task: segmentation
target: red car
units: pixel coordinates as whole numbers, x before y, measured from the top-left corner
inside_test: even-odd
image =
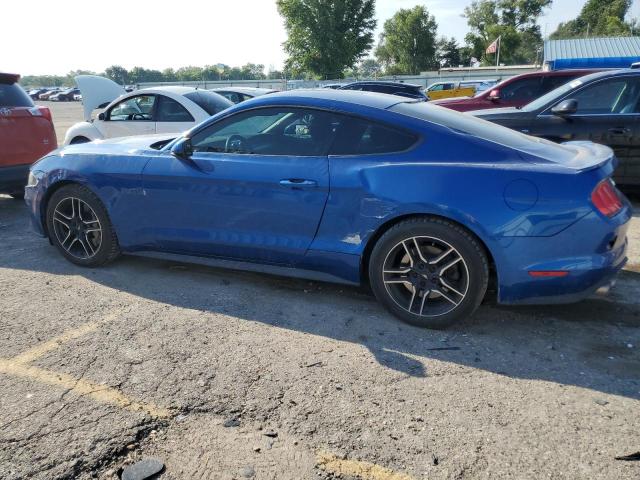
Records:
[[[15,74],[0,73],[0,193],[7,193],[16,198],[22,198],[24,194],[24,187],[28,180],[29,166],[37,160],[57,147],[57,140],[50,110],[45,107],[35,106],[28,94],[18,85],[19,75]]]
[[[541,71],[522,74],[508,79],[474,97],[455,98],[436,100],[431,102],[448,108],[463,112],[467,111],[506,107],[521,107],[552,90],[576,78],[599,71],[594,69]]]

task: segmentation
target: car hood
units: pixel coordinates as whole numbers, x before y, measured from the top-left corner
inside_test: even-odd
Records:
[[[120,96],[126,93],[125,89],[121,86],[109,79],[104,77],[92,75],[80,75],[75,77],[75,80],[82,96],[84,114],[84,118],[87,122],[91,120],[91,112],[103,104],[111,102]]]
[[[180,135],[178,134],[169,134],[162,134],[142,135],[127,137],[121,137],[101,140],[97,140],[87,143],[68,145],[60,150],[61,155],[70,154],[125,154],[143,150],[158,149],[153,146],[162,142],[168,142]]]

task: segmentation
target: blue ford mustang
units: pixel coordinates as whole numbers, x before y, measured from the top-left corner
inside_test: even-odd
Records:
[[[402,320],[422,326],[441,328],[471,314],[481,302],[490,283],[496,284],[498,301],[505,304],[574,302],[609,284],[626,261],[626,234],[631,206],[610,180],[616,162],[609,148],[582,141],[559,145],[524,135],[451,110],[390,95],[324,89],[267,95],[232,107],[171,141],[157,137],[135,137],[68,146],[47,156],[32,166],[26,197],[36,230],[47,237],[69,261],[86,266],[100,266],[124,253],[176,258],[300,277],[356,284],[368,282],[379,301]]]

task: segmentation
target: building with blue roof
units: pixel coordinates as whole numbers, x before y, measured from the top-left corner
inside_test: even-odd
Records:
[[[601,37],[599,38],[582,38],[559,40],[545,40],[544,45],[544,64],[546,70],[595,68],[626,68],[635,62],[640,62],[640,37]]]

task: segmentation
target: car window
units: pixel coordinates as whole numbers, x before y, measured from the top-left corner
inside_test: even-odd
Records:
[[[217,93],[223,96],[230,101],[235,104],[242,102],[243,100],[242,96],[238,93],[237,92],[223,91],[218,91],[214,93]]]
[[[184,96],[195,103],[207,113],[212,116],[234,105],[233,102],[216,93],[202,90],[198,90],[184,94]]]
[[[336,137],[330,151],[330,155],[358,155],[379,154],[399,152],[406,150],[416,143],[417,139],[415,135],[400,130],[362,119],[339,114],[335,123]]]
[[[577,114],[612,114],[637,113],[640,94],[640,80],[633,78],[617,78],[608,81],[598,82],[597,84],[588,86],[572,95],[571,98],[577,101]]]
[[[186,110],[186,108],[176,101],[163,95],[158,95],[158,105],[156,111],[156,122],[195,122],[195,120],[191,114]]]
[[[155,99],[155,95],[140,95],[123,100],[110,109],[108,118],[112,121],[151,121]]]
[[[327,112],[308,109],[285,107],[276,107],[244,111],[217,122],[192,137],[192,144],[194,152],[216,152],[242,154],[310,156],[326,155],[333,140],[336,126],[334,115]]]
[[[0,83],[0,107],[33,107],[34,105],[30,97],[18,84],[14,83],[6,84],[8,83]]]
[[[431,86],[427,89],[430,91],[440,91],[444,89],[444,85],[442,84],[436,84]]]
[[[502,100],[509,101],[530,101],[540,96],[543,92],[540,77],[535,77],[533,78],[527,78],[515,81],[500,88],[500,96]]]
[[[557,75],[553,76],[544,77],[542,81],[542,87],[543,93],[546,93],[559,87],[572,80],[573,80],[574,76],[561,76]]]

